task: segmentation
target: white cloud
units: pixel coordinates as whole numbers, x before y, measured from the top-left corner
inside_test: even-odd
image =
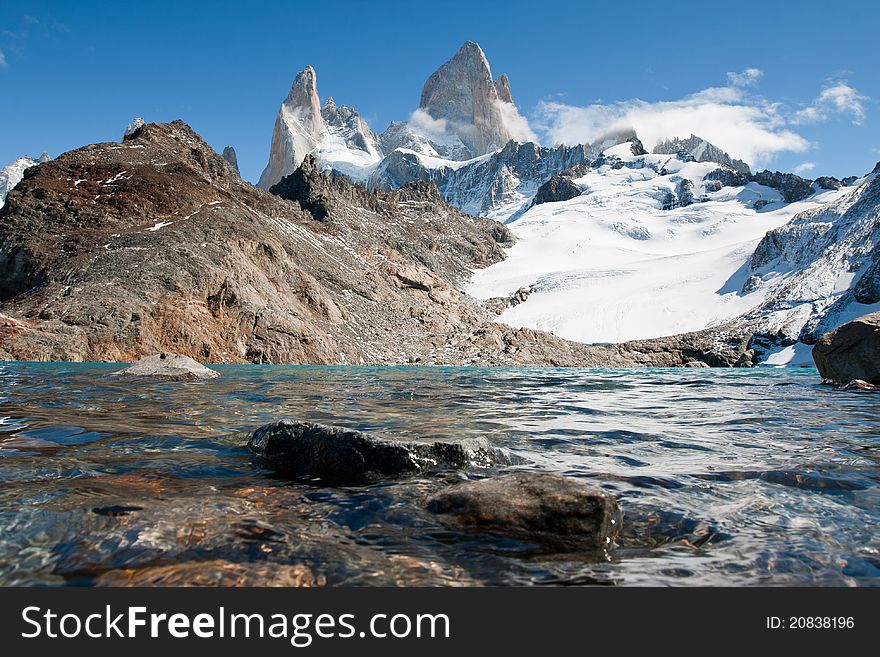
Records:
[[[752,166],[764,165],[778,153],[784,151],[803,152],[811,146],[807,140],[787,128],[780,106],[760,98],[747,96],[741,88],[729,86],[705,89],[679,100],[651,102],[636,99],[622,102],[578,107],[557,102],[544,101],[536,108],[535,123],[551,143],[569,144],[588,143],[616,130],[634,129],[647,148],[651,149],[659,140],[696,134],[725,150],[733,157],[743,160]]]
[[[8,68],[8,64],[6,60],[5,56],[2,50],[0,50],[0,69],[4,69]]]
[[[815,169],[817,165],[813,162],[804,162],[794,167],[793,172],[799,175],[807,173]]]
[[[524,117],[520,115],[515,105],[509,103],[498,101],[497,105],[504,126],[510,134],[513,139],[519,141],[530,141],[537,142],[538,140],[535,134],[530,127],[528,122]]]
[[[446,119],[435,119],[423,109],[419,108],[412,113],[409,119],[409,123],[411,127],[417,134],[421,134],[430,139],[437,139],[448,135]]]
[[[863,123],[866,115],[864,103],[869,98],[859,93],[857,89],[851,86],[845,81],[836,81],[825,87],[809,106],[797,112],[793,118],[794,123],[813,123],[827,120],[836,114],[850,115],[853,123],[859,125]]]
[[[730,84],[737,87],[745,87],[753,85],[757,82],[759,78],[763,76],[763,71],[757,68],[748,68],[740,73],[730,72],[727,73],[727,78]]]

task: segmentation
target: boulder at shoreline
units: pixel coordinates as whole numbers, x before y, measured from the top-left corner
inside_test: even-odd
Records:
[[[117,376],[128,376],[160,378],[179,381],[212,379],[219,377],[219,373],[199,363],[190,357],[175,354],[161,353],[141,358],[122,370],[112,373]]]
[[[840,385],[844,385],[852,381],[859,380],[875,385],[880,384],[880,312],[866,315],[843,325],[823,335],[813,347],[812,355],[818,370],[824,380]]]

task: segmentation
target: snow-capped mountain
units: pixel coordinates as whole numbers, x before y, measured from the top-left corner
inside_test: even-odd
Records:
[[[807,284],[793,280],[785,263],[773,258],[749,271],[755,249],[769,231],[779,229],[796,217],[828,216],[834,207],[840,214],[864,193],[862,187],[825,190],[816,187],[809,199],[787,204],[779,190],[747,180],[725,165],[664,154],[635,155],[629,143],[606,149],[597,165],[571,180],[582,192],[572,199],[535,205],[508,224],[518,240],[505,261],[476,272],[467,291],[480,298],[511,297],[524,287],[528,293],[506,308],[498,320],[517,327],[539,328],[579,342],[604,343],[673,335],[715,326],[742,317],[770,324],[770,316],[783,300],[781,288],[786,281],[803,291]],[[878,241],[862,232],[858,244],[847,251],[852,257],[830,262],[822,271],[838,272],[858,265],[858,256]],[[816,291],[811,300],[823,297],[830,306],[835,285],[845,290],[844,278]],[[832,256],[818,243],[816,252],[806,253],[800,268]],[[877,212],[877,201],[865,200],[863,206]],[[749,278],[757,273],[767,277],[763,285]],[[786,274],[770,275],[774,266]],[[806,312],[801,327],[814,313]]]
[[[754,346],[773,364],[810,362],[809,350],[822,334],[861,315],[880,310],[880,163],[873,173],[836,192],[824,193],[820,197],[832,197],[828,203],[800,212],[787,224],[767,233],[758,245],[748,263],[741,293],[746,295],[753,290],[767,290],[764,302],[746,315],[746,319],[756,319],[761,323],[760,337]]]
[[[325,126],[322,118],[315,71],[310,65],[297,74],[286,99],[282,104],[277,114],[271,143],[269,161],[260,178],[258,185],[266,189],[291,173],[299,166],[307,154],[315,150],[319,145]]]
[[[471,41],[466,41],[452,58],[431,75],[426,82],[422,91],[419,110],[435,121],[438,128],[458,137],[473,157],[498,150],[511,141],[526,141],[534,138],[525,121],[520,117],[512,97],[509,80],[505,75],[493,80],[488,60],[479,45]]]
[[[336,105],[331,97],[320,110],[316,73],[310,66],[298,74],[276,120],[268,164],[258,185],[267,189],[294,170],[309,152],[315,156],[320,170],[337,172],[370,188],[392,190],[416,181],[434,181],[446,201],[469,214],[507,220],[528,208],[538,188],[555,174],[592,163],[605,148],[636,137],[631,131],[611,134],[592,145],[543,147],[538,144],[513,102],[509,79],[504,74],[494,79],[486,55],[476,43],[466,41],[456,54],[429,77],[424,86],[419,106],[406,122],[392,122],[381,136],[376,135],[354,109]]]
[[[749,166],[743,161],[732,158],[720,148],[695,135],[691,134],[688,139],[675,138],[662,141],[654,147],[653,154],[677,154],[683,159],[693,158],[696,162],[713,162],[726,165],[747,176],[751,173]]]
[[[468,42],[424,84],[419,106],[405,122],[394,122],[378,137],[353,109],[336,105],[331,97],[321,108],[314,69],[308,67],[298,75],[276,119],[269,163],[259,183],[266,189],[294,170],[308,153],[314,154],[320,170],[339,173],[371,189],[393,190],[414,182],[434,182],[445,200],[466,213],[506,222],[518,239],[506,260],[476,272],[467,291],[478,298],[514,300],[501,309],[500,321],[518,327],[544,329],[578,342],[605,343],[654,338],[731,324],[755,331],[754,350],[760,358],[777,364],[794,355],[793,341],[809,342],[867,304],[869,280],[880,279],[872,259],[878,240],[873,224],[878,204],[870,178],[808,180],[790,173],[764,171],[753,174],[748,165],[696,135],[659,141],[649,154],[632,130],[607,135],[591,145],[539,146],[515,106],[506,75],[494,79],[486,56],[476,43]]]
[[[310,66],[298,74],[276,118],[268,163],[258,184],[267,189],[297,168],[307,154],[314,154],[322,171],[333,170],[355,181],[389,189],[412,181],[444,178],[446,174],[431,172],[436,169],[452,170],[481,156],[501,150],[511,141],[535,139],[514,105],[507,76],[494,79],[485,55],[477,44],[467,41],[453,57],[430,76],[424,86],[419,106],[406,122],[392,122],[382,136],[377,136],[354,109],[337,105],[330,97],[321,109],[315,70]],[[415,167],[416,171],[406,174],[403,170]]]
[[[409,150],[398,149],[386,156],[376,168],[368,181],[370,188],[393,189],[417,180],[435,182],[445,200],[466,213],[505,221],[527,207],[540,185],[555,173],[567,170],[578,165],[586,165],[598,155],[590,146],[560,146],[553,148],[542,147],[532,142],[523,143],[511,141],[502,150],[462,162],[449,161],[425,156]]]
[[[308,154],[314,154],[322,170],[334,170],[362,182],[382,156],[377,138],[355,110],[344,105],[338,106],[330,96],[322,108],[318,92],[316,71],[309,65],[304,70],[297,74],[287,97],[280,107],[275,123],[270,149],[269,161],[260,178],[257,186],[267,189],[294,171]]]
[[[26,169],[49,160],[48,154],[43,153],[38,160],[27,156],[21,157],[12,163],[0,170],[0,209],[5,204],[5,200],[8,192],[20,182]]]

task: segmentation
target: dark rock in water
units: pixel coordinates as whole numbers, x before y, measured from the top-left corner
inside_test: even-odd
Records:
[[[163,378],[174,380],[194,380],[209,379],[219,377],[219,373],[186,356],[173,354],[160,353],[142,358],[125,369],[112,373],[117,376],[129,376]]]
[[[616,501],[611,495],[575,479],[547,473],[517,472],[496,477],[457,484],[430,497],[426,505],[430,511],[451,516],[462,525],[527,541],[566,549],[603,548],[609,546],[619,532],[621,525],[621,514]]]
[[[576,197],[581,194],[581,189],[573,182],[569,178],[556,174],[545,183],[538,188],[536,195],[533,201],[532,206],[550,202],[558,202],[568,200]]]
[[[120,505],[112,505],[108,506],[96,507],[92,509],[93,513],[104,516],[113,517],[128,515],[130,513],[143,510],[143,507],[138,506]]]
[[[813,182],[820,188],[826,190],[835,190],[839,189],[844,185],[841,181],[833,177],[823,176],[818,178]]]
[[[860,380],[873,384],[880,384],[880,313],[872,313],[845,324],[823,335],[813,348],[812,355],[820,374],[825,380],[838,384],[845,384],[855,380]]]
[[[248,447],[265,466],[283,475],[299,479],[318,479],[327,485],[359,485],[389,477],[411,474],[437,468],[458,469],[473,466],[509,465],[513,461],[503,452],[481,439],[465,439],[457,441],[405,442],[387,439],[355,430],[313,423],[281,421],[258,428],[249,436]]]
[[[811,181],[790,173],[773,172],[766,170],[752,175],[752,180],[756,183],[776,189],[781,193],[785,202],[789,203],[802,200],[812,194],[813,190]]]
[[[222,155],[223,159],[227,161],[238,172],[240,172],[237,160],[237,155],[235,149],[231,146],[227,146],[222,150]]]

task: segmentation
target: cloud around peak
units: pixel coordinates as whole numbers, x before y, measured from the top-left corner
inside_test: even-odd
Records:
[[[764,72],[757,68],[748,68],[741,72],[727,72],[727,85],[703,89],[680,99],[650,102],[639,99],[577,107],[551,98],[540,102],[533,113],[533,124],[546,142],[567,144],[588,143],[614,131],[633,128],[649,149],[660,140],[695,134],[711,142],[754,167],[766,166],[777,154],[784,152],[803,152],[814,146],[796,130],[801,125],[826,121],[840,117],[848,117],[854,125],[862,125],[866,118],[865,102],[870,99],[844,80],[831,80],[812,101],[799,109],[769,100],[754,91]]]
[[[588,143],[612,131],[634,129],[649,149],[660,140],[696,134],[727,151],[732,157],[743,160],[752,166],[762,166],[782,151],[801,152],[810,148],[810,143],[800,135],[786,127],[787,122],[782,114],[780,105],[745,93],[740,85],[704,89],[678,100],[650,102],[638,99],[579,107],[553,101],[540,102],[535,113],[535,123],[549,142],[569,144]],[[751,73],[747,78],[755,79],[760,76]]]

